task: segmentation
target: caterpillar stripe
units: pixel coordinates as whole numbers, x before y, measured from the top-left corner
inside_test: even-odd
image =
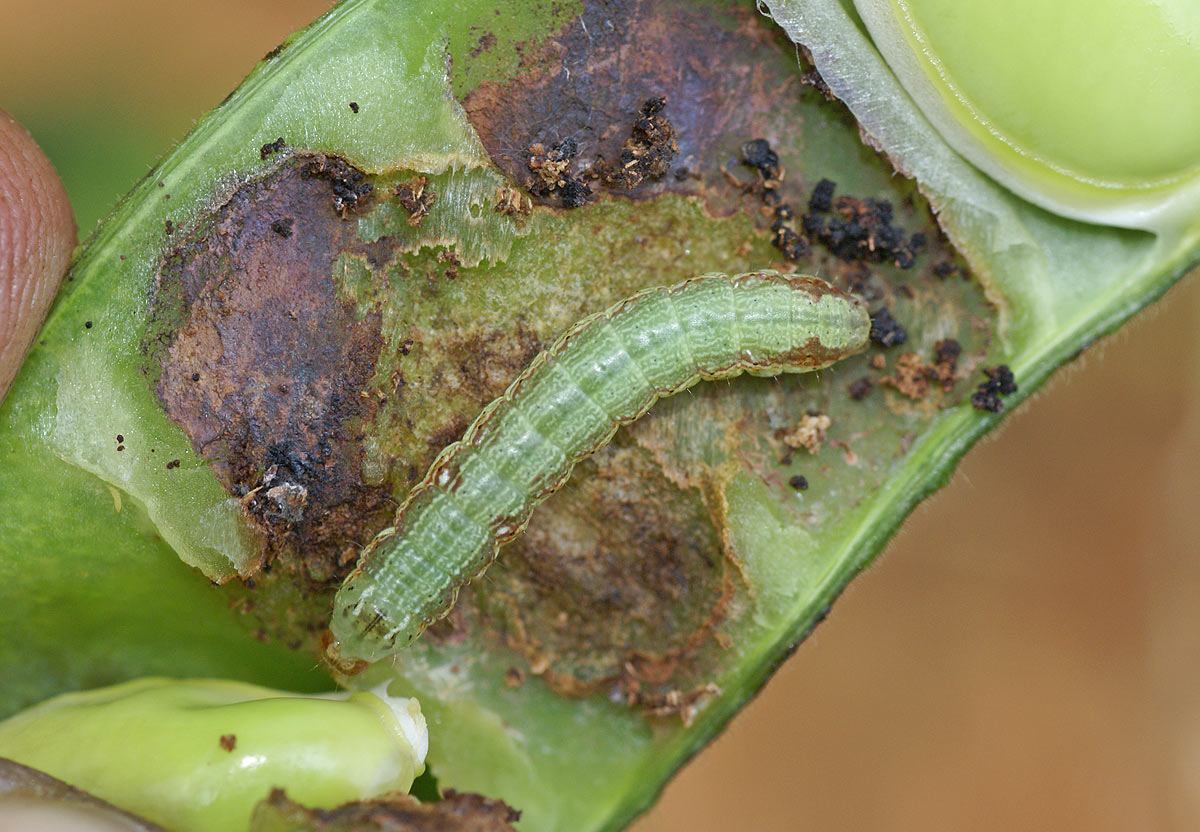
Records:
[[[862,302],[815,278],[764,271],[734,276],[707,274],[670,287],[647,289],[577,323],[526,367],[502,396],[486,406],[461,439],[445,448],[396,514],[394,525],[380,533],[363,551],[357,565],[337,594],[331,626],[341,658],[376,660],[412,643],[425,627],[447,614],[463,584],[482,573],[495,558],[499,547],[525,529],[534,508],[567,480],[575,463],[604,446],[620,426],[641,418],[658,399],[684,390],[700,380],[726,378],[746,372],[761,376],[817,370],[865,347],[871,324]]]

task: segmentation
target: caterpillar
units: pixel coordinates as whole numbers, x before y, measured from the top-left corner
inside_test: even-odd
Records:
[[[871,324],[862,302],[816,278],[762,271],[733,276],[711,273],[672,286],[647,289],[579,321],[534,359],[500,397],[486,406],[461,439],[445,448],[397,512],[394,523],[369,542],[335,598],[331,628],[335,641],[330,655],[375,661],[411,644],[425,627],[448,614],[462,585],[481,574],[496,557],[499,547],[524,531],[534,507],[566,482],[575,463],[603,447],[621,426],[642,417],[658,399],[678,393],[703,379],[723,379],[746,372],[762,376],[818,370],[866,347]]]

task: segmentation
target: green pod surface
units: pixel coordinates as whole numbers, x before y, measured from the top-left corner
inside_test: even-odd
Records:
[[[423,768],[429,736],[417,701],[363,691],[346,697],[300,696],[234,681],[145,678],[105,688],[59,696],[0,723],[0,755],[37,769],[178,832],[213,832],[245,828],[255,805],[277,786],[309,804],[329,807],[391,791],[406,791]]]

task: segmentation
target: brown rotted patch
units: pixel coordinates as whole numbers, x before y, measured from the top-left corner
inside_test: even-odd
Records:
[[[513,325],[511,333],[498,333],[490,330],[472,329],[443,339],[439,342],[453,370],[443,369],[433,375],[434,396],[465,394],[479,403],[478,409],[503,393],[509,385],[542,350],[546,346],[538,335],[519,319]]]
[[[640,448],[609,446],[579,465],[564,489],[536,510],[527,532],[505,548],[484,579],[473,583],[471,591],[485,622],[511,647],[525,656],[528,674],[539,676],[561,695],[580,696],[602,691],[618,694],[632,705],[661,710],[674,702],[683,716],[699,695],[683,691],[702,688],[714,668],[711,656],[717,652],[716,627],[724,620],[740,575],[723,553],[711,513],[699,488],[682,488],[666,480],[655,462]]]
[[[330,266],[339,251],[360,249],[353,222],[346,221],[347,193],[370,194],[364,175],[339,158],[297,155],[265,178],[246,184],[170,254],[156,280],[153,305],[159,336],[148,344],[157,393],[171,419],[180,425],[230,493],[240,498],[250,522],[265,535],[268,562],[277,559],[317,584],[334,581],[350,567],[361,542],[386,523],[394,507],[385,489],[361,482],[363,426],[370,423],[380,402],[364,394],[381,350],[380,317],[372,313],[357,321],[352,309],[338,300]],[[292,233],[280,234],[281,220]]]
[[[606,193],[647,200],[667,192],[698,194],[723,181],[720,168],[737,146],[727,134],[761,131],[768,115],[776,111],[779,92],[796,79],[776,74],[765,54],[794,47],[751,7],[730,11],[696,7],[690,2],[649,2],[645,0],[584,0],[582,13],[548,39],[521,47],[521,68],[510,80],[483,82],[464,97],[463,106],[494,162],[517,182],[527,183],[535,173],[534,193],[541,204],[576,207],[591,197],[587,182]]]
[[[394,792],[376,799],[347,803],[331,809],[309,808],[288,798],[285,790],[276,788],[255,807],[251,827],[256,828],[272,828],[305,829],[314,832],[511,832],[522,814],[501,801],[470,793],[460,793],[448,788],[438,802],[422,803],[413,796]]]

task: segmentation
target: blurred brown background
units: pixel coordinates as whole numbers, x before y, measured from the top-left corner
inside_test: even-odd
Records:
[[[657,807],[635,826],[638,832],[734,829],[993,830],[1192,830],[1200,826],[1200,281],[1195,274],[1119,335],[1095,347],[966,459],[951,486],[917,511],[875,567],[853,584],[825,623],[719,740],[676,778]],[[325,0],[169,0],[44,0],[34,5],[5,0],[0,16],[0,104],[25,123],[51,155],[72,194],[84,238],[97,220],[202,113],[217,104],[270,48],[331,5]]]

